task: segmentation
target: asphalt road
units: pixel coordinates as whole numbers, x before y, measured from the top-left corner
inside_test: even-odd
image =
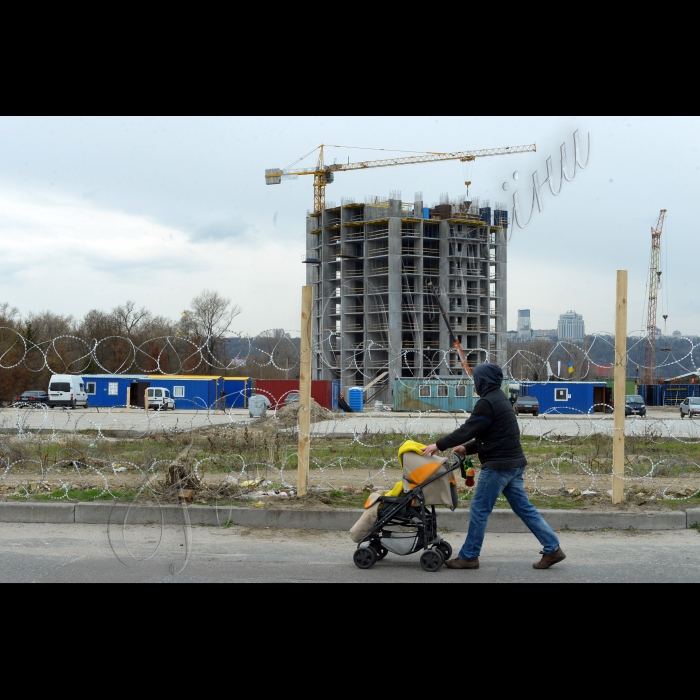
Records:
[[[219,411],[149,411],[147,415],[143,409],[135,409],[128,412],[123,408],[101,409],[94,408],[69,410],[40,408],[24,409],[5,408],[0,410],[0,428],[6,433],[21,433],[28,435],[41,431],[72,432],[101,430],[110,431],[129,431],[140,434],[151,434],[165,431],[180,430],[184,431],[211,426],[224,426],[232,423],[249,422],[248,412],[237,411],[230,414]]]
[[[186,431],[204,427],[248,424],[252,422],[246,410],[214,411],[185,411],[151,412],[147,414],[142,410],[104,409],[51,410],[0,408],[0,430],[6,434],[22,433],[28,435],[50,432],[73,432],[93,430],[124,431],[134,435],[154,434],[165,431]],[[312,424],[312,437],[322,437],[328,435],[359,436],[366,432],[374,433],[415,435],[428,434],[443,435],[452,432],[466,420],[467,415],[384,413],[347,414],[338,414],[338,419]],[[613,416],[604,414],[562,416],[549,414],[536,418],[525,416],[519,418],[522,434],[549,439],[553,437],[582,437],[600,433],[613,435]],[[651,436],[657,439],[700,439],[700,420],[681,420],[676,409],[650,409],[647,418],[628,418],[626,422],[626,435]]]
[[[346,533],[307,531],[168,527],[152,526],[116,527],[109,532],[105,526],[79,525],[0,524],[0,582],[169,582],[176,583],[209,582],[264,583],[268,582],[475,583],[675,582],[700,583],[700,534],[696,531],[565,533],[560,534],[567,560],[547,571],[534,571],[530,565],[539,559],[537,543],[530,534],[487,534],[479,571],[451,571],[444,568],[435,574],[423,573],[417,555],[402,558],[391,554],[369,571],[358,570],[352,562],[353,545]],[[463,540],[463,535],[451,534],[444,536],[457,549]]]

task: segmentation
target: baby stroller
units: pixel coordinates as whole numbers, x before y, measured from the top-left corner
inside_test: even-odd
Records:
[[[456,482],[452,472],[461,467],[464,476],[464,460],[455,453],[453,462],[448,464],[446,459],[436,457],[426,458],[421,455],[424,446],[409,441],[400,449],[399,458],[403,468],[403,480],[388,495],[371,494],[365,506],[365,513],[349,533],[358,546],[353,556],[354,563],[361,569],[369,569],[386,557],[389,551],[402,557],[423,551],[419,561],[426,572],[437,572],[452,555],[452,547],[438,535],[435,505],[444,505],[453,511],[458,505]]]

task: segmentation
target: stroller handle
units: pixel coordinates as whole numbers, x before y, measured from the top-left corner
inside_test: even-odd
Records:
[[[467,458],[466,456],[463,457],[457,453],[453,453],[454,462],[447,468],[448,472],[452,472],[459,468],[463,467],[464,464]]]
[[[452,453],[455,460],[453,464],[448,468],[448,472],[456,471],[459,468],[461,472],[461,477],[467,481],[467,474],[464,466],[467,459],[466,454],[464,457],[456,453]]]

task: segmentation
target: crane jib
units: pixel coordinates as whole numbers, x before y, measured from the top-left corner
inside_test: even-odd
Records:
[[[269,170],[265,173],[267,179],[275,178],[284,175],[312,175],[325,171],[338,172],[404,165],[459,160],[467,162],[480,157],[536,152],[536,144],[521,146],[477,150],[473,151],[445,153],[430,153],[425,155],[395,158],[371,161],[362,161],[354,163],[328,165],[321,168],[307,168],[292,170]]]

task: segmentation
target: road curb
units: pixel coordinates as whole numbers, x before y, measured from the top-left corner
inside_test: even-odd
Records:
[[[122,503],[27,503],[0,502],[0,522],[7,523],[88,524],[143,525],[148,524],[222,526],[227,524],[250,527],[269,527],[340,531],[349,531],[364,511],[345,509],[312,511],[287,509],[283,510],[242,508],[229,506],[192,506],[184,507],[172,505],[155,506],[133,505]],[[700,524],[700,509],[691,509],[686,513],[681,511],[611,512],[567,510],[540,510],[543,516],[554,530],[591,531],[604,530],[681,530]],[[488,531],[494,533],[524,533],[528,531],[523,522],[510,510],[496,509],[489,519]],[[462,509],[452,512],[440,509],[438,513],[438,527],[457,532],[467,532],[469,524],[469,509]]]
[[[689,528],[700,525],[700,509],[691,509],[686,512],[687,518],[687,528]]]
[[[0,507],[0,522],[7,523],[35,523],[58,524],[74,523],[76,505],[72,503],[66,503],[56,504],[31,502],[19,503],[1,502]]]

